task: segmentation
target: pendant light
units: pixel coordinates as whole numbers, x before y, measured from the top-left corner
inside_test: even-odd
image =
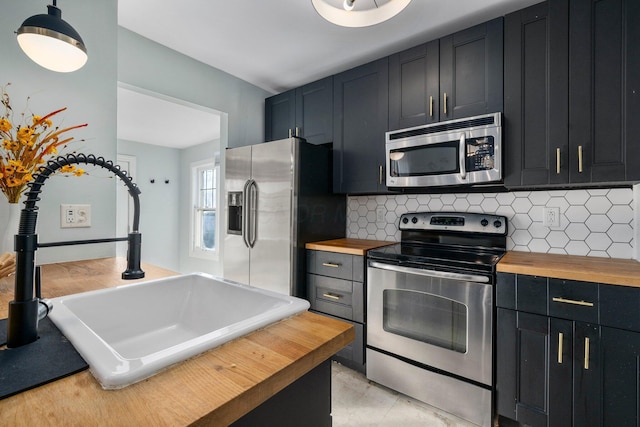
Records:
[[[17,32],[17,40],[22,50],[26,53],[28,57],[41,66],[50,70],[58,72],[71,72],[80,69],[86,62],[88,58],[85,45],[77,31],[61,18],[61,11],[57,6],[57,1],[53,0],[53,5],[48,5],[48,14],[35,15],[25,20]]]

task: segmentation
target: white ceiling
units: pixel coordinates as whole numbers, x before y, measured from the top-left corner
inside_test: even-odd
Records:
[[[194,106],[179,100],[175,100],[156,94],[151,94],[123,87],[118,87],[117,98],[117,118],[118,124],[117,135],[118,139],[133,141],[180,149],[219,139],[220,135],[220,115],[199,106]],[[168,126],[158,126],[159,123],[176,124]]]
[[[186,0],[167,2],[152,0],[120,0],[118,6],[118,19],[119,25],[168,47],[235,76],[275,94],[357,66],[367,62],[468,27],[538,2],[541,0],[413,0],[400,14],[385,22],[370,27],[346,28],[329,23],[319,16],[309,0]],[[118,110],[146,111],[127,103],[135,101],[122,98],[118,103]],[[118,114],[123,121],[131,116]],[[125,127],[119,118],[118,127]],[[156,111],[148,110],[155,117]],[[180,126],[182,130],[190,127]],[[149,133],[148,129],[141,134]]]

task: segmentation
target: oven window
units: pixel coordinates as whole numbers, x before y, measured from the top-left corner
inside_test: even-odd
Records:
[[[422,146],[392,150],[389,152],[390,168],[390,175],[394,177],[422,176],[429,175],[455,173],[459,173],[459,143],[455,141],[440,144],[422,145]]]
[[[383,291],[383,327],[385,331],[461,353],[466,353],[467,347],[467,327],[468,309],[464,304],[442,297],[428,293],[408,290],[388,289]]]

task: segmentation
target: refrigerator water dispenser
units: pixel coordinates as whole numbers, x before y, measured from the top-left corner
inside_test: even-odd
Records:
[[[239,191],[237,192],[228,192],[228,225],[227,232],[230,234],[242,235],[243,211],[243,192]]]

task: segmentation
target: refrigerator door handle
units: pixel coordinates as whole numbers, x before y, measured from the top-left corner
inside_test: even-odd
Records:
[[[242,227],[242,236],[244,244],[248,248],[250,247],[248,238],[249,228],[250,214],[251,216],[250,208],[250,204],[248,194],[249,187],[251,183],[251,180],[247,180],[244,185],[243,192],[243,207],[245,211],[243,215],[242,222],[243,222]]]
[[[257,221],[258,209],[257,211],[258,203],[258,188],[257,184],[255,180],[251,180],[249,187],[250,209],[250,218],[248,243],[250,248],[254,247],[257,240]]]

